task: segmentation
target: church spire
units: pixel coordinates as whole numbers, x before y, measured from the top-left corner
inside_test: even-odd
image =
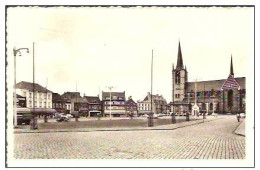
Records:
[[[177,66],[176,69],[183,69],[183,65],[182,54],[181,49],[180,42],[179,40],[178,54],[177,62]]]
[[[230,75],[234,76],[233,65],[232,58],[232,54],[231,56],[231,60],[230,71]]]

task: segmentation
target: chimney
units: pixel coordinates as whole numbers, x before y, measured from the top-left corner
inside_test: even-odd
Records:
[[[129,95],[128,100],[132,99],[132,96],[130,96]]]

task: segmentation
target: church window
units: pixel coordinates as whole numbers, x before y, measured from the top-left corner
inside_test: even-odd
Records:
[[[230,89],[228,92],[228,107],[232,107],[233,105],[233,90]]]
[[[180,72],[177,72],[175,76],[176,78],[175,77],[175,82],[176,84],[180,84]]]
[[[213,103],[210,103],[210,110],[213,110]]]

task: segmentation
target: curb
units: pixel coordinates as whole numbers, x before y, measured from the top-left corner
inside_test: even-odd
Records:
[[[245,119],[243,119],[243,120],[238,126],[234,132],[235,134],[241,136],[245,137],[245,127],[241,127],[244,126],[245,126]],[[239,132],[242,130],[240,129],[244,129],[242,131],[244,132]]]
[[[156,127],[149,127],[131,128],[119,128],[111,129],[113,128],[108,129],[102,128],[98,129],[71,129],[57,130],[53,129],[39,130],[26,130],[14,131],[14,134],[32,133],[50,133],[67,132],[93,132],[116,131],[138,131],[155,130],[175,130],[180,128],[184,128],[190,126],[196,125],[213,121],[220,119],[222,119],[221,116],[220,118],[216,118],[209,120],[207,120],[207,119],[203,121],[203,118],[202,120],[194,121],[195,122],[190,124],[184,125],[180,125],[179,127],[165,128],[161,128],[159,127],[161,126]],[[168,126],[175,125],[177,124],[168,124]],[[160,125],[162,126],[166,126],[164,125]]]

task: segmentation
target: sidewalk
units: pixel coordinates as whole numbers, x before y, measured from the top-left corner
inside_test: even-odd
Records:
[[[224,117],[207,117],[207,119],[201,119],[190,121],[180,122],[182,123],[170,124],[157,126],[151,127],[122,127],[104,128],[90,128],[64,129],[38,129],[34,130],[28,129],[14,129],[14,133],[42,133],[61,132],[84,132],[103,131],[131,131],[150,130],[172,130],[185,127],[194,125],[206,122],[214,121],[215,120],[221,119]]]
[[[238,127],[235,131],[234,133],[238,135],[245,136],[245,119],[241,119],[242,121]]]

